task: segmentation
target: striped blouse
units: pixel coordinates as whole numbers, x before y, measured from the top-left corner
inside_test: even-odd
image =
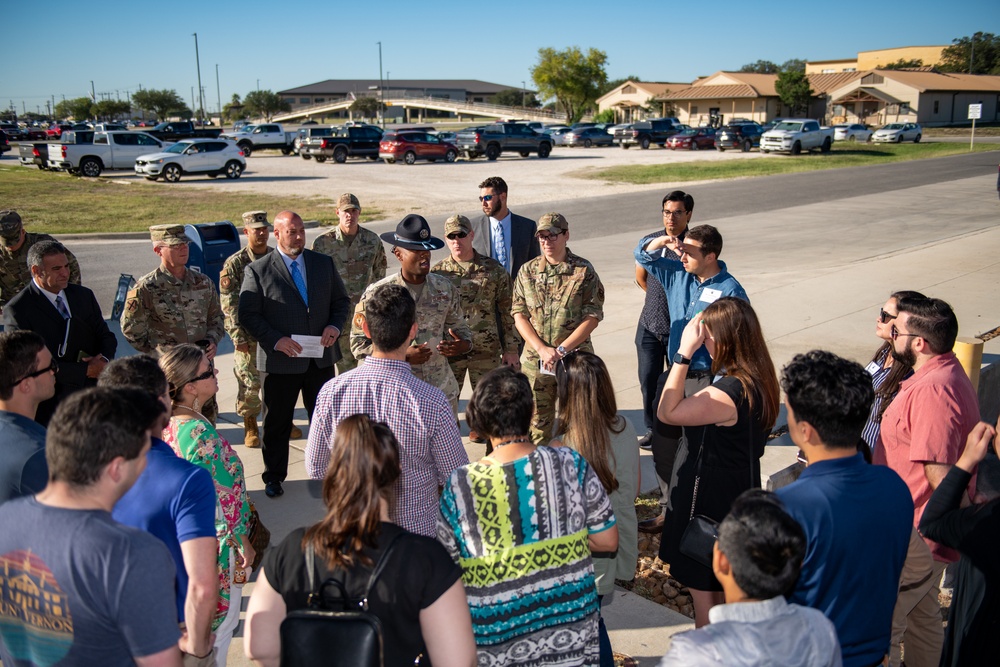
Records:
[[[885,361],[891,350],[887,347],[876,359],[869,363],[866,369],[872,376],[873,387],[876,393],[868,420],[862,432],[862,438],[873,454],[880,434],[881,424],[878,417],[884,399],[877,393],[885,382],[893,366],[884,367]],[[912,375],[912,371],[903,379]]]

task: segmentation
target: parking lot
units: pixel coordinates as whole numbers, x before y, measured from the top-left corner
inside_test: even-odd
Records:
[[[505,154],[495,161],[460,159],[453,164],[420,162],[414,165],[389,164],[361,159],[350,159],[342,165],[329,161],[321,164],[295,156],[283,156],[276,151],[257,152],[247,159],[247,169],[239,180],[185,177],[177,184],[157,182],[156,188],[207,188],[231,191],[257,191],[265,187],[270,194],[335,197],[343,192],[352,192],[358,196],[363,206],[378,207],[388,219],[413,210],[429,216],[467,210],[477,194],[476,185],[487,177],[499,175],[507,180],[511,188],[510,207],[570,199],[581,196],[590,197],[648,190],[663,190],[663,184],[637,185],[604,182],[580,178],[580,174],[620,165],[640,165],[740,159],[784,159],[780,156],[764,156],[755,151],[750,153],[711,150],[691,151],[662,149],[580,148],[556,147],[548,159]],[[144,182],[129,171],[105,172],[106,177],[129,182]]]

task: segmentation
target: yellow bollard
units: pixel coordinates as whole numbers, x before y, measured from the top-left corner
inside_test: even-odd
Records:
[[[982,361],[984,342],[978,338],[967,338],[959,337],[956,341],[953,350],[958,360],[970,379],[974,387],[978,392]]]

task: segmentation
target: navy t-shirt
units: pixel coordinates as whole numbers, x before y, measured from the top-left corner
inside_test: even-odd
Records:
[[[48,470],[45,455],[45,445],[46,431],[44,427],[30,419],[14,412],[0,411],[0,504],[10,499],[41,492],[46,486],[48,479]]]
[[[160,539],[167,547],[174,561],[177,575],[177,612],[179,621],[183,621],[188,580],[180,544],[191,539],[216,536],[215,520],[218,501],[211,474],[203,468],[178,457],[166,443],[154,437],[147,458],[147,466],[134,485],[119,501],[113,509],[112,516],[116,521],[145,531]]]
[[[61,667],[122,667],[134,665],[134,658],[155,655],[175,645],[181,635],[173,607],[174,565],[165,546],[148,533],[116,523],[106,511],[65,509],[40,504],[33,496],[12,500],[0,507],[0,654],[4,667],[40,667],[57,664]]]
[[[800,523],[807,536],[806,554],[796,587],[788,601],[821,610],[834,624],[840,641],[844,667],[869,666],[882,658],[889,645],[892,615],[897,595],[899,581],[912,530],[913,504],[908,488],[899,475],[887,467],[866,464],[861,453],[853,456],[809,464],[797,481],[776,491],[790,515]]]

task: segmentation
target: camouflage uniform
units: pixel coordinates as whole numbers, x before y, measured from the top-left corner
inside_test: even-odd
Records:
[[[161,266],[141,278],[128,293],[121,319],[122,334],[136,350],[158,356],[171,347],[180,344],[209,340],[217,345],[225,335],[223,318],[215,288],[211,279],[194,269],[188,267],[182,279],[176,278]],[[155,241],[157,233],[183,237],[183,226],[158,225],[152,228]],[[201,413],[214,424],[218,413],[217,403],[214,396],[202,408]]]
[[[51,235],[39,233],[25,233],[24,242],[18,250],[12,252],[6,247],[0,244],[0,309],[2,309],[10,299],[24,289],[31,280],[31,275],[27,263],[27,254],[31,246],[41,241],[54,240]],[[81,284],[81,275],[78,261],[71,252],[67,250],[67,257],[70,270],[70,283],[77,285]]]
[[[354,239],[345,236],[339,226],[318,237],[314,242],[311,249],[331,257],[345,285],[346,290],[351,300],[352,310],[356,307],[366,288],[373,283],[386,277],[387,262],[385,250],[379,236],[370,230],[360,227]],[[348,336],[341,336],[339,341],[342,357],[336,364],[338,374],[343,373],[357,366],[357,361],[352,351],[352,345]]]
[[[268,247],[263,255],[255,255],[248,246],[235,253],[226,260],[220,275],[220,301],[225,320],[225,329],[235,345],[248,344],[250,349],[246,352],[234,349],[234,374],[238,382],[238,389],[236,403],[236,412],[242,417],[257,417],[261,410],[261,385],[259,373],[256,365],[257,343],[241,326],[238,319],[238,303],[245,267],[250,263],[271,252],[274,248]]]
[[[558,347],[589,315],[603,320],[604,287],[590,262],[574,254],[567,249],[566,261],[556,265],[547,264],[544,256],[536,257],[522,266],[514,283],[512,315],[522,314],[528,318],[540,338],[549,346]],[[535,412],[532,419],[531,438],[538,444],[551,438],[555,416],[556,382],[554,376],[539,373],[539,355],[530,345],[526,345],[521,356],[522,370],[531,383],[535,404]],[[593,347],[589,338],[576,348],[593,352]]]
[[[464,355],[449,358],[448,362],[455,376],[460,392],[468,370],[473,391],[484,374],[500,365],[502,354],[509,353],[517,354],[518,342],[511,313],[512,297],[510,276],[498,261],[475,252],[473,259],[466,263],[459,262],[450,256],[434,265],[431,272],[448,278],[459,293],[467,324],[472,332],[473,350]]]
[[[457,417],[459,387],[446,358],[436,351],[436,343],[445,338],[450,339],[449,329],[453,330],[460,338],[472,341],[473,334],[465,320],[458,292],[447,278],[433,273],[428,274],[421,289],[406,283],[399,272],[369,286],[356,307],[350,337],[350,343],[354,356],[359,359],[372,354],[372,341],[364,335],[362,327],[366,298],[380,286],[388,284],[396,284],[404,286],[410,291],[416,303],[416,318],[419,329],[414,343],[419,344],[431,342],[432,356],[423,364],[411,367],[416,377],[441,389],[451,403]]]

